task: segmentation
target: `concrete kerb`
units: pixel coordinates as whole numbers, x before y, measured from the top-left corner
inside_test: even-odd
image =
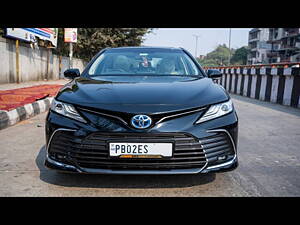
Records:
[[[42,113],[46,111],[50,108],[51,104],[52,101],[54,97],[49,97],[44,99],[33,102],[17,108],[10,111],[6,111],[0,110],[0,130],[6,128],[15,124],[21,121],[29,118],[38,114]]]

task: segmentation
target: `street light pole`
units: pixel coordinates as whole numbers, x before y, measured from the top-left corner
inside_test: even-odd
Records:
[[[229,28],[229,58],[228,63],[230,66],[231,60],[231,28]]]
[[[200,35],[194,35],[192,36],[196,37],[196,43],[195,54],[195,58],[197,58],[197,54],[198,42],[198,37],[199,39]]]
[[[70,49],[69,54],[69,68],[73,68],[73,44],[71,41],[69,44]]]

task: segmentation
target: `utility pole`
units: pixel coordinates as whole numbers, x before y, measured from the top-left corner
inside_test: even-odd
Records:
[[[69,69],[72,68],[73,68],[73,43],[76,43],[77,41],[77,28],[65,28],[64,31],[65,31],[64,34],[64,42],[70,43],[69,44]]]
[[[230,65],[231,61],[231,28],[229,28],[229,56],[228,65]]]
[[[17,38],[16,43],[16,78],[18,85],[20,82],[20,77],[19,62],[19,41]]]
[[[70,48],[69,59],[70,60],[69,64],[69,68],[73,68],[73,44],[71,41],[69,44]]]
[[[192,36],[196,37],[196,43],[195,54],[195,58],[197,58],[197,54],[198,42],[198,37],[199,39],[200,35],[194,35]]]

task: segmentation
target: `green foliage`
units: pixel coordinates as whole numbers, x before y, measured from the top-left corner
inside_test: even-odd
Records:
[[[247,61],[247,55],[249,54],[250,50],[249,51],[248,47],[245,46],[237,49],[236,50],[234,54],[231,59],[231,63],[234,65],[246,65]]]
[[[133,46],[138,46],[142,43],[144,35],[152,31],[152,29],[144,28],[78,28],[78,36],[77,43],[73,44],[73,56],[75,57],[84,59],[88,61],[102,49],[108,47]],[[58,33],[58,40],[57,47],[58,48],[54,49],[54,53],[66,56],[68,56],[69,52],[69,43],[64,43],[64,28],[59,28]]]
[[[227,44],[225,44],[217,46],[217,48],[211,52],[207,54],[205,58],[201,60],[199,58],[198,60],[202,66],[215,66],[228,65],[229,58],[230,52],[229,48],[225,45]],[[235,50],[231,49],[231,55],[235,52],[233,51]]]
[[[209,67],[214,66],[219,66],[221,65],[217,63],[214,59],[209,59],[205,58],[201,60],[199,59],[197,59],[201,66]]]
[[[0,36],[3,36],[4,34],[4,28],[0,28]]]
[[[210,67],[213,66],[228,66],[229,64],[229,54],[231,54],[231,58],[230,63],[232,65],[245,65],[247,62],[247,56],[249,52],[248,48],[246,47],[245,46],[237,49],[231,49],[229,52],[229,48],[224,44],[223,45],[219,45],[216,49],[209,53],[202,59],[197,59],[202,66]]]

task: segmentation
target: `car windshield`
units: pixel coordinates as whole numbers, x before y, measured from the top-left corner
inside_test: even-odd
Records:
[[[99,55],[90,67],[88,73],[91,77],[95,76],[110,75],[144,75],[185,76],[201,76],[202,73],[192,59],[181,49],[167,49],[133,48],[110,49]]]

